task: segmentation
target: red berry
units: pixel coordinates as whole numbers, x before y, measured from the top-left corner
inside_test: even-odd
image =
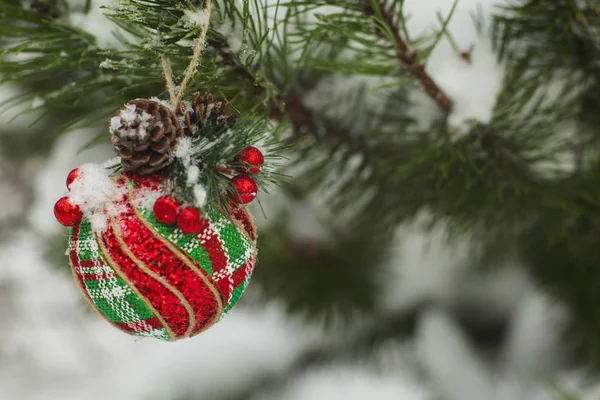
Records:
[[[239,203],[245,204],[249,203],[255,199],[258,191],[258,187],[255,181],[250,177],[246,175],[238,175],[231,178],[231,182],[234,186],[237,192],[234,196],[234,200]]]
[[[243,171],[247,173],[258,174],[260,170],[264,163],[264,157],[261,151],[255,147],[251,146],[241,152],[236,158],[236,162],[246,164],[253,167],[247,168],[242,168],[242,172]]]
[[[76,168],[72,170],[71,170],[68,175],[66,181],[66,185],[67,189],[70,189],[71,184],[79,177],[79,170],[80,169]]]
[[[164,224],[173,224],[177,221],[177,217],[179,206],[178,202],[172,197],[168,195],[163,195],[156,200],[153,207],[153,211],[155,216],[158,221]]]
[[[181,209],[177,217],[177,224],[179,228],[183,233],[188,234],[198,234],[210,226],[207,220],[201,216],[200,211],[196,208],[191,206],[187,206]]]
[[[82,216],[82,212],[79,206],[72,204],[66,196],[57,201],[54,207],[54,214],[59,223],[65,226],[73,226],[81,220]]]

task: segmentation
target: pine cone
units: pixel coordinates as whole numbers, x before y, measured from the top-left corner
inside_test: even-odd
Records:
[[[238,120],[239,114],[227,115],[229,105],[229,101],[215,101],[212,95],[208,93],[203,96],[198,92],[183,111],[183,116],[188,133],[191,136],[208,134],[221,126],[232,126]]]
[[[136,99],[129,102],[118,111],[116,116],[111,119],[110,128],[111,142],[120,158],[124,171],[133,171],[142,175],[152,174],[168,165],[173,160],[171,155],[174,150],[179,138],[183,136],[183,128],[179,119],[173,111],[157,102],[146,99]]]

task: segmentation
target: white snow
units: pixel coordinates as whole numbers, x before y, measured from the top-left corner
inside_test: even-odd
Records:
[[[86,216],[90,222],[92,229],[96,232],[105,232],[108,227],[108,217],[107,215],[100,212],[96,212]]]
[[[200,169],[197,165],[190,165],[190,153],[187,148],[191,148],[191,142],[186,141],[182,150],[178,154],[176,150],[176,157],[182,158],[184,159],[183,163],[186,170],[186,185],[193,190],[192,191],[194,198],[194,206],[203,209],[207,201],[207,192],[205,187],[199,183]],[[187,138],[183,138],[182,141]]]
[[[191,161],[191,157],[193,149],[192,142],[191,138],[184,137],[179,140],[176,150],[175,148],[174,156],[181,159],[184,164],[189,166]]]
[[[114,61],[108,58],[105,59],[99,64],[99,68],[104,69],[110,69],[114,70],[118,69],[114,66]]]
[[[544,314],[530,314],[533,308],[542,307],[546,312],[552,308],[548,303],[541,305],[539,294],[532,292],[532,296],[524,303],[527,314],[535,319],[536,330],[530,330],[534,326],[522,320],[525,315],[517,315],[513,321],[512,334],[508,341],[509,346],[522,349],[522,353],[512,352],[507,353],[505,363],[499,365],[493,362],[486,362],[461,329],[448,313],[439,309],[433,309],[425,313],[420,319],[417,338],[417,347],[425,368],[447,400],[553,400],[558,398],[547,381],[551,377],[560,387],[581,395],[581,399],[593,399],[594,388],[585,389],[585,371],[558,369],[554,356],[562,345],[555,342],[546,340],[557,328],[550,323],[542,320]]]
[[[111,118],[109,126],[110,133],[118,133],[121,138],[127,138],[139,140],[143,140],[149,136],[148,128],[153,118],[153,116],[145,111],[138,112],[137,108],[135,104],[127,104],[119,113],[119,114]],[[161,126],[161,121],[154,121],[155,125]]]
[[[121,161],[120,157],[115,156],[115,157],[109,159],[105,161],[100,164],[103,168],[108,169],[113,168],[116,166],[120,165]]]
[[[164,194],[159,190],[155,190],[148,188],[143,187],[134,191],[134,194],[132,199],[132,203],[135,207],[140,208],[144,208],[151,209],[158,198]]]
[[[61,231],[62,227],[57,222],[52,212],[55,202],[65,194],[65,182],[68,172],[86,162],[101,162],[114,157],[114,150],[107,143],[82,151],[81,150],[97,132],[95,129],[79,129],[66,133],[58,138],[48,158],[40,162],[46,167],[40,169],[33,178],[33,186],[35,199],[32,209],[28,215],[28,221],[40,232],[46,234],[55,234]]]
[[[147,50],[151,50],[155,48],[160,47],[164,45],[161,38],[159,37],[153,36],[149,38],[144,38],[143,42],[142,43],[142,47],[146,49]]]
[[[184,28],[189,29],[187,28],[197,27],[205,25],[208,21],[208,17],[205,11],[200,9],[194,10],[186,9],[183,16],[182,21]]]
[[[379,373],[371,368],[366,368],[362,365],[351,366],[343,365],[338,365],[328,368],[320,368],[312,370],[294,382],[281,394],[279,393],[268,399],[303,400],[321,399],[332,400],[363,400],[367,399],[388,400],[427,400],[431,398],[431,393],[406,372],[401,374],[396,371],[391,371]]]
[[[193,192],[195,201],[194,204],[197,208],[202,208],[206,205],[207,197],[207,192],[204,186],[200,184],[197,184],[193,186]]]
[[[445,313],[433,310],[427,313],[422,318],[418,335],[418,345],[420,353],[424,361],[429,368],[429,372],[436,383],[449,400],[491,400],[496,399],[492,383],[492,379],[483,362],[474,352],[467,342],[453,320]]]
[[[101,165],[89,163],[80,166],[77,179],[70,185],[70,189],[67,196],[72,203],[78,205],[81,209],[85,217],[89,218],[94,230],[101,232],[106,229],[108,218],[117,216],[123,212],[123,208],[119,207],[120,201],[125,193],[125,188],[116,184],[114,180],[110,177],[110,171],[106,169]]]
[[[198,181],[200,174],[200,169],[197,165],[193,165],[191,159],[194,149],[191,138],[185,137],[180,139],[177,147],[174,153],[175,157],[180,159],[186,171],[186,185],[191,188],[194,196],[194,207],[202,208],[206,205],[207,197],[206,188],[201,184]]]
[[[133,104],[128,104],[119,114],[121,119],[125,122],[126,126],[130,126],[134,124],[138,119],[138,114],[136,111],[137,107]]]
[[[555,329],[564,326],[566,311],[544,294],[534,289],[524,297],[514,315],[512,325],[508,333],[507,341],[504,349],[505,353],[506,370],[511,372],[514,377],[524,381],[532,377],[550,374],[560,366],[561,356],[561,347],[560,329]]]
[[[157,97],[150,97],[150,100],[158,103],[170,109],[172,109],[172,105],[171,104],[168,100],[164,100]],[[185,102],[184,103],[185,105]]]
[[[110,132],[113,133],[122,127],[121,117],[115,116],[111,118],[109,125]]]
[[[195,165],[192,165],[188,168],[187,173],[187,179],[186,181],[188,186],[190,186],[197,182],[200,175],[200,171],[199,167]]]
[[[449,118],[449,123],[459,133],[465,131],[464,120],[475,119],[484,122],[489,122],[496,97],[500,89],[505,67],[496,63],[496,56],[492,51],[490,39],[487,33],[490,27],[490,14],[497,5],[505,4],[506,0],[459,0],[448,28],[460,51],[468,51],[473,44],[472,63],[469,64],[460,58],[447,39],[443,38],[427,61],[426,69],[434,79],[453,101],[453,111]],[[437,10],[445,17],[450,13],[453,0],[437,0],[425,2],[421,0],[405,0],[405,11],[409,16],[406,27],[413,37],[432,32],[441,26],[436,17]],[[471,15],[476,13],[479,6],[482,12],[485,31],[479,38]],[[416,96],[420,99],[414,111],[418,115],[422,113],[425,121],[431,121],[429,112],[431,104],[423,105],[422,96]]]

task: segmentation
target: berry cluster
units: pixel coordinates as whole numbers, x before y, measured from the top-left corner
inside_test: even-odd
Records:
[[[240,153],[235,160],[240,165],[239,169],[243,174],[237,175],[231,178],[231,182],[235,188],[237,193],[234,196],[234,201],[240,204],[245,204],[249,203],[255,199],[258,191],[258,187],[255,181],[250,175],[255,175],[259,173],[264,163],[264,157],[260,150],[255,147],[251,146]]]
[[[208,219],[204,217],[199,209],[189,205],[185,206],[180,204],[175,198],[169,195],[163,195],[157,199],[153,207],[153,211],[157,220],[161,223],[171,225],[175,223],[184,234],[197,234],[209,227]],[[255,181],[251,176],[259,173],[264,163],[264,156],[257,148],[251,146],[240,153],[235,160],[240,174],[233,176],[230,180],[235,190],[232,194],[233,201],[238,204],[246,204],[251,202],[257,197],[258,187]],[[56,218],[63,226],[74,226],[82,219],[83,215],[81,208],[71,202],[68,196],[64,196],[55,203],[54,212]],[[68,175],[66,182],[67,189],[70,190],[72,184],[80,175],[79,169],[74,169]]]
[[[54,214],[59,223],[60,223],[64,226],[73,226],[79,222],[82,218],[83,214],[79,206],[71,203],[68,196],[64,196],[55,203],[54,210]],[[69,189],[74,180],[77,179],[79,173],[78,169],[74,169],[68,174],[66,182],[67,189]]]
[[[193,206],[182,206],[172,195],[163,195],[156,200],[153,207],[153,211],[156,218],[160,223],[171,225],[176,224],[181,231],[186,234],[198,234],[210,226],[207,218],[203,217],[201,211]],[[230,180],[236,191],[233,195],[233,200],[239,204],[248,204],[256,198],[258,187],[253,178],[248,175],[253,174],[257,174],[264,163],[264,156],[256,147],[249,147],[236,157],[236,163],[241,165],[239,169],[242,173],[238,175],[234,176]]]
[[[171,225],[177,223],[177,225],[182,232],[186,234],[197,234],[201,232],[209,226],[209,221],[205,218],[203,218],[199,210],[192,206],[186,206],[182,207],[176,199],[169,195],[163,195],[156,200],[153,207],[153,211],[156,218],[160,223]]]

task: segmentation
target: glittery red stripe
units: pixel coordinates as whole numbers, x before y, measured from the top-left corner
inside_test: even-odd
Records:
[[[143,297],[147,299],[169,326],[176,336],[181,336],[186,333],[189,326],[188,312],[175,295],[155,279],[148,275],[142,270],[123,252],[112,228],[110,226],[103,235],[103,241],[108,251],[110,256],[119,267],[131,285],[135,287]],[[135,219],[135,216],[128,215],[128,219]]]
[[[227,267],[227,257],[224,249],[215,232],[208,229],[202,234],[201,243],[203,244],[204,248],[208,254],[212,264],[213,274],[214,278],[217,283],[225,301],[229,301],[232,289],[229,275],[226,269]]]
[[[198,272],[188,266],[177,254],[173,252],[150,230],[136,217],[127,217],[118,219],[124,241],[133,254],[151,270],[158,275],[163,278],[184,296],[191,306],[197,321],[192,330],[201,329],[215,320],[215,316],[219,311],[219,306],[213,292],[200,276],[201,268],[197,267]],[[128,203],[126,215],[135,212]]]
[[[152,318],[145,320],[144,321],[146,324],[155,329],[159,329],[163,328],[163,326],[161,322],[156,317],[152,317]]]
[[[77,281],[85,296],[88,300],[90,304],[94,304],[88,292],[84,281],[84,277],[81,271],[81,261],[78,255],[78,247],[79,237],[80,223],[74,225],[72,229],[72,235],[71,242],[72,248],[70,254],[73,272],[77,278]]]

